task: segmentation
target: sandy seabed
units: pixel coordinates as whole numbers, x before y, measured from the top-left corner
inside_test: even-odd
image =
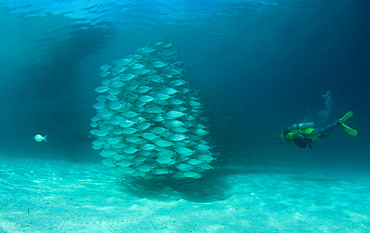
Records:
[[[129,178],[123,179],[115,177],[104,164],[86,163],[74,163],[57,160],[15,159],[3,159],[0,168],[0,232],[119,232],[210,232],[214,233],[239,232],[370,232],[370,174],[301,172],[297,172],[268,169],[253,169],[244,167],[232,168],[220,168],[208,173],[206,177],[198,180],[170,181],[136,181]]]

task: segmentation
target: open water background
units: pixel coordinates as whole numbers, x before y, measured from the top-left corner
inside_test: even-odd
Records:
[[[0,129],[2,133],[0,148],[4,156],[61,159],[76,161],[101,161],[98,152],[91,149],[90,120],[95,113],[92,107],[97,96],[93,90],[100,84],[99,67],[114,60],[134,53],[136,49],[157,41],[167,39],[173,42],[180,51],[179,58],[184,60],[194,89],[199,89],[215,151],[219,154],[218,165],[278,166],[309,167],[331,169],[366,169],[370,166],[369,154],[370,74],[370,37],[369,2],[365,0],[292,1],[288,0],[270,1],[177,0],[169,1],[12,1],[0,0],[0,67],[1,71],[0,100]],[[312,150],[304,150],[279,144],[277,137],[282,126],[307,119],[318,120],[318,113],[325,109],[323,96],[327,91],[331,91],[333,102],[328,122],[340,117],[351,109],[355,115],[346,123],[359,131],[358,137],[352,137],[337,129],[330,138],[317,143]],[[33,138],[36,133],[49,134],[49,143],[36,143]]]

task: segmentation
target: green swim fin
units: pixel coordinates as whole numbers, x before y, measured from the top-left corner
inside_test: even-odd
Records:
[[[345,132],[352,136],[356,136],[358,133],[358,131],[354,129],[353,129],[345,124],[342,122],[344,122],[349,118],[353,116],[353,112],[351,111],[350,111],[346,113],[343,117],[339,119],[339,121]]]
[[[358,133],[358,131],[354,129],[353,129],[348,126],[344,124],[342,124],[343,128],[345,132],[352,136],[356,136]]]
[[[351,111],[350,111],[346,113],[343,117],[338,120],[343,123],[344,122],[349,118],[353,116],[353,112]]]

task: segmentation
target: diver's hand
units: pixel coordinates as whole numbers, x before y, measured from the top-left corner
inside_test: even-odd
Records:
[[[304,138],[305,143],[310,144],[312,141],[312,139],[305,138],[305,140]]]

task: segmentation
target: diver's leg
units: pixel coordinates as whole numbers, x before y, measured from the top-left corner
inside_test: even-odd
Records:
[[[332,131],[334,130],[337,125],[337,123],[333,123],[326,126],[326,127],[314,129],[310,134],[306,134],[306,136],[310,136],[311,137],[315,136],[321,133],[320,138],[324,138],[328,136],[331,132]]]
[[[335,129],[338,124],[336,122],[331,124],[330,124],[323,128],[321,128],[321,132],[319,133],[321,133],[320,138],[325,138]]]

